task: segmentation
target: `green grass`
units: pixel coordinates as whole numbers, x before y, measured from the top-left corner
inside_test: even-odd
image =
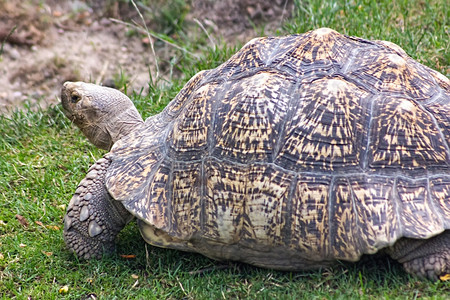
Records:
[[[46,110],[32,110],[25,107],[8,116],[0,116],[0,294],[1,298],[34,299],[85,299],[92,296],[101,299],[211,299],[250,298],[257,299],[349,299],[353,298],[374,299],[410,299],[419,298],[444,299],[450,295],[450,284],[446,282],[427,282],[407,275],[398,264],[383,258],[367,259],[356,264],[348,264],[324,270],[296,273],[271,271],[236,263],[225,264],[194,254],[146,246],[141,239],[135,224],[131,222],[119,236],[117,254],[99,261],[80,261],[66,250],[62,236],[63,218],[66,206],[79,181],[83,178],[90,165],[104,153],[90,145],[77,129],[70,125],[57,106]],[[297,33],[323,26],[330,27],[347,34],[392,41],[400,45],[413,57],[449,76],[449,11],[447,1],[396,1],[394,5],[389,1],[312,1],[297,2],[296,15],[279,30],[278,34]],[[150,84],[149,96],[132,93],[133,100],[144,117],[157,113],[174,97],[185,81],[201,69],[213,68],[228,58],[234,51],[232,46],[223,45],[214,50],[199,46],[200,59],[185,57],[176,65],[183,76],[170,82],[161,82],[157,85]],[[24,225],[18,221],[17,214],[28,222]],[[60,288],[68,286],[68,293],[60,293]],[[121,254],[137,256],[131,259],[123,258]]]

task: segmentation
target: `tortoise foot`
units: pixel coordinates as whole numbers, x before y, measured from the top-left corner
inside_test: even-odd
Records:
[[[132,217],[125,209],[120,202],[111,199],[104,185],[104,181],[107,168],[110,164],[109,160],[102,158],[91,167],[87,175],[80,183],[73,197],[68,206],[67,213],[64,218],[64,237],[67,247],[79,257],[84,259],[99,258],[106,252],[113,252],[115,248],[115,238],[119,232]]]

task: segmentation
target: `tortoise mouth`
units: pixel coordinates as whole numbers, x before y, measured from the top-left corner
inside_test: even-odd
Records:
[[[84,118],[77,117],[80,113],[76,113],[78,109],[77,108],[77,103],[81,101],[83,97],[78,90],[79,86],[78,82],[70,82],[68,81],[63,84],[61,91],[61,102],[64,114],[71,120],[74,121],[78,118],[79,120]]]
[[[62,110],[66,117],[70,119],[72,121],[74,120],[75,116],[73,113],[71,106],[69,92],[67,86],[66,87],[67,81],[63,86],[61,90],[61,98]]]

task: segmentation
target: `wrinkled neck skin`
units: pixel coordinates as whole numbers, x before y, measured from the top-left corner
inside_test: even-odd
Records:
[[[79,126],[85,136],[89,139],[89,141],[99,148],[109,151],[116,142],[125,136],[136,130],[138,130],[144,123],[141,117],[135,108],[132,107],[119,114],[113,115],[106,115],[102,120],[95,123],[87,124],[84,126]]]

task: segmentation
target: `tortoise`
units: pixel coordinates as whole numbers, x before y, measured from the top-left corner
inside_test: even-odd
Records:
[[[253,39],[227,61],[215,69],[198,72],[162,112],[143,120],[130,99],[117,90],[83,82],[65,82],[61,94],[62,105],[66,115],[94,145],[109,151],[91,167],[73,195],[64,218],[64,238],[68,248],[81,258],[100,258],[106,252],[114,251],[116,235],[134,217],[145,241],[154,246],[196,252],[217,260],[232,260],[278,270],[308,270],[331,266],[340,261],[357,261],[364,254],[383,253],[400,262],[408,273],[434,280],[450,274],[450,82],[447,77],[413,60],[399,46],[387,41],[373,41],[341,34],[331,29],[322,28],[301,34]]]

